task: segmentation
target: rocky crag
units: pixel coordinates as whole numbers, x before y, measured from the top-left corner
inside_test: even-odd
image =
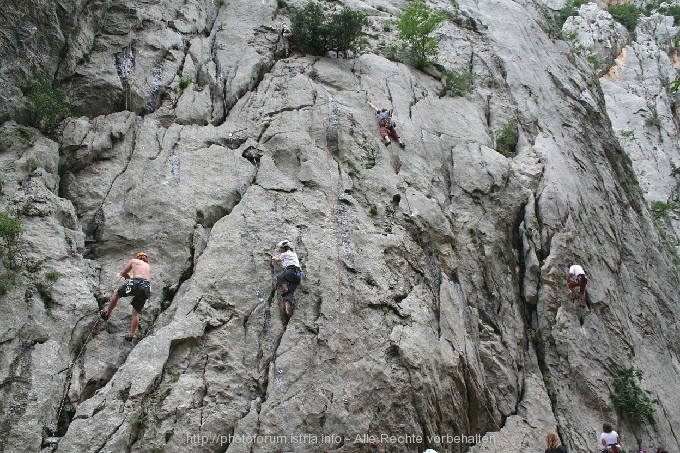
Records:
[[[613,422],[629,449],[663,444],[671,451],[680,449],[680,323],[678,319],[678,218],[672,208],[679,198],[677,96],[671,89],[677,63],[677,30],[672,17],[657,13],[641,17],[634,34],[615,23],[600,4],[586,4],[557,31],[553,17],[565,2],[521,0],[429,1],[448,18],[437,32],[441,64],[424,72],[382,55],[395,37],[394,21],[409,3],[353,0],[336,3],[364,11],[370,20],[363,49],[350,58],[293,55],[283,59],[278,31],[305,2],[264,0],[56,1],[6,1],[1,18],[0,209],[20,218],[19,255],[22,265],[0,298],[0,445],[3,451],[293,452],[542,451],[546,431],[557,429],[570,452],[595,451],[602,422]],[[136,341],[125,342],[130,310],[123,300],[108,322],[98,320],[97,308],[120,282],[118,272],[138,249],[150,254],[153,288]],[[31,127],[24,88],[40,72],[69,93],[73,113],[50,135]],[[305,271],[294,315],[286,322],[274,284],[270,255],[283,237],[291,240]],[[613,405],[614,379],[631,366],[644,370],[643,388],[659,401],[651,424],[634,424]],[[382,146],[369,102],[393,109],[406,149]],[[568,300],[564,282],[569,264],[582,263],[589,276],[589,308],[581,309]],[[473,91],[460,97],[446,95],[439,73],[444,69],[473,73]],[[494,149],[499,130],[515,124],[516,154],[502,155]],[[251,145],[264,152],[258,165],[241,156]]]

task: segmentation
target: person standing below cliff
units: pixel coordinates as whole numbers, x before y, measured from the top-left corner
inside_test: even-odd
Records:
[[[297,255],[292,249],[288,240],[283,240],[277,244],[280,254],[278,257],[273,255],[271,257],[272,260],[283,265],[284,271],[276,275],[276,286],[281,288],[281,292],[284,303],[284,312],[289,318],[292,314],[292,308],[295,302],[294,293],[300,282],[302,277],[302,272]]]
[[[574,264],[569,268],[567,279],[567,284],[570,290],[570,300],[580,299],[580,307],[587,307],[586,298],[586,290],[587,278],[583,269],[580,265]],[[579,293],[576,292],[576,287],[579,287]]]
[[[106,309],[101,311],[100,315],[103,320],[108,320],[120,297],[125,297],[132,296],[131,304],[133,308],[132,311],[130,333],[124,337],[126,341],[133,341],[139,322],[139,315],[150,295],[150,272],[150,266],[148,263],[148,255],[143,252],[138,252],[133,259],[129,260],[125,268],[120,272],[120,276],[128,280],[128,281],[113,292],[110,298]]]
[[[558,434],[555,432],[549,432],[546,436],[546,444],[547,448],[545,449],[545,453],[568,453],[565,447],[561,445]]]
[[[602,453],[621,453],[620,438],[617,432],[613,430],[611,424],[607,423],[603,423],[603,432],[600,437],[602,446],[605,447],[602,451]]]
[[[376,106],[369,102],[369,104],[377,116],[380,129],[380,136],[384,141],[385,147],[391,144],[390,136],[395,139],[399,143],[401,147],[405,147],[406,145],[401,139],[394,126],[394,122],[392,120],[392,114],[393,110],[379,109]]]

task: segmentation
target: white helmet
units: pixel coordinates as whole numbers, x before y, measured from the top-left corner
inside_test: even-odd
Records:
[[[277,244],[277,247],[281,248],[282,247],[290,247],[290,243],[289,240],[285,239],[287,240],[283,240]]]

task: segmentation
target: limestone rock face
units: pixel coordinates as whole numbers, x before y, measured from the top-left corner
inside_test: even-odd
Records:
[[[546,432],[557,429],[569,451],[593,451],[603,421],[613,422],[628,446],[680,448],[674,429],[680,425],[680,323],[676,314],[679,282],[672,203],[678,196],[676,96],[670,91],[676,29],[662,14],[641,19],[634,42],[593,3],[565,23],[600,61],[618,60],[599,82],[597,70],[568,42],[551,38],[543,3],[502,0],[427,3],[448,15],[437,34],[441,65],[424,72],[381,56],[381,40],[395,38],[389,25],[407,5],[339,2],[368,14],[368,49],[345,59],[334,55],[281,57],[278,32],[304,2],[242,1],[85,2],[59,6],[30,0],[31,8],[10,4],[6,18],[23,17],[38,27],[19,49],[16,35],[2,34],[0,50],[16,58],[0,68],[7,85],[0,134],[0,210],[21,221],[14,275],[2,268],[0,366],[0,443],[5,451],[272,452],[542,451]],[[20,71],[22,61],[51,71],[56,85],[70,89],[74,113],[49,138],[27,126],[21,88],[33,71]],[[130,322],[129,299],[122,299],[106,323],[96,313],[122,281],[118,274],[138,249],[149,253],[153,287],[134,342],[124,341]],[[641,385],[660,401],[651,424],[638,426],[613,404],[614,379],[633,365],[646,373]],[[305,271],[291,319],[285,316],[273,277],[282,269],[271,260],[279,240],[289,238]],[[382,145],[370,103],[391,109],[406,148]],[[569,301],[564,278],[571,262],[583,265],[589,277],[587,309]],[[440,70],[472,70],[474,91],[461,97],[445,96]],[[496,150],[502,131],[513,131],[516,148],[505,156]],[[67,20],[45,25],[54,7]]]
[[[570,17],[565,21],[561,33],[574,44],[577,52],[585,54],[590,62],[596,66],[596,70],[605,71],[619,54],[630,38],[625,27],[613,19],[607,11],[602,9],[595,3],[585,3],[579,10],[578,15]]]

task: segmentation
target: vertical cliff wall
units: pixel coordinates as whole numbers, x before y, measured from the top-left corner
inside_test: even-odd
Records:
[[[677,201],[677,117],[670,85],[677,30],[665,15],[644,19],[635,41],[616,26],[593,5],[568,22],[575,39],[559,39],[552,16],[560,4],[508,0],[427,2],[448,16],[439,31],[440,67],[424,72],[383,57],[381,50],[396,37],[391,25],[408,2],[341,2],[369,15],[368,46],[350,59],[294,55],[282,59],[278,30],[303,3],[246,0],[129,2],[35,2],[8,4],[3,17],[0,77],[3,81],[0,208],[22,219],[21,268],[1,298],[0,443],[6,451],[346,451],[541,451],[546,431],[557,429],[570,451],[593,451],[603,420],[615,424],[627,447],[659,445],[678,449],[679,329],[677,314],[678,264],[673,213],[661,218],[648,208],[654,200]],[[153,288],[136,340],[125,342],[130,313],[124,300],[106,323],[97,317],[98,307],[119,284],[118,273],[138,249],[151,256]],[[49,137],[30,127],[22,88],[40,71],[70,93],[74,113]],[[652,424],[637,426],[613,407],[613,379],[632,365],[645,371],[643,385],[659,402]],[[293,317],[286,322],[272,278],[279,269],[270,260],[276,242],[290,238],[305,271]],[[564,281],[570,263],[582,263],[589,276],[589,308],[582,309],[568,300]],[[368,102],[391,108],[406,147],[383,146]],[[443,69],[472,71],[474,90],[462,97],[446,96],[438,74]],[[494,136],[510,121],[517,124],[517,156],[507,157],[494,150]],[[594,67],[582,47],[598,42],[592,52],[618,59],[610,71]],[[265,152],[257,166],[241,155],[252,144]],[[660,126],[644,126],[653,99]]]

